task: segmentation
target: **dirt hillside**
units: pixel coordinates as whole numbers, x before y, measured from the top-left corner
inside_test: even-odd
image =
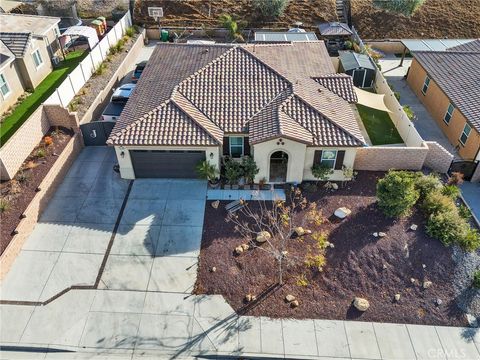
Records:
[[[374,7],[371,0],[351,0],[353,23],[364,39],[401,38],[412,38],[417,37],[432,38],[457,37],[461,38],[480,37],[480,0],[427,0],[421,9],[410,18],[405,16],[391,13]],[[235,18],[242,19],[246,27],[260,27],[287,28],[297,21],[303,22],[306,27],[314,30],[317,23],[325,21],[336,21],[336,17],[334,0],[291,0],[283,16],[274,23],[264,23],[252,9],[251,0],[187,0],[183,1],[163,0],[137,0],[135,11],[135,19],[142,23],[154,25],[152,19],[148,17],[148,6],[160,6],[164,8],[165,17],[162,22],[166,26],[218,26],[217,18],[224,13],[233,14]]]

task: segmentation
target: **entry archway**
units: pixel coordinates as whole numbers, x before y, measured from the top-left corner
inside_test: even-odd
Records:
[[[269,182],[282,183],[286,182],[287,177],[288,163],[288,154],[283,151],[276,151],[271,154],[270,159],[270,163]]]

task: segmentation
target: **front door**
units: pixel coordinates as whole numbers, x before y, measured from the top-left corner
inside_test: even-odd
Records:
[[[276,183],[282,183],[286,182],[287,177],[288,163],[288,154],[282,151],[277,151],[272,154],[270,158],[270,170],[269,181]]]

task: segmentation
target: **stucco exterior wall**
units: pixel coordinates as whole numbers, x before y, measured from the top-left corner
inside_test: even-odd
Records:
[[[449,99],[432,78],[425,96],[421,90],[427,73],[415,58],[412,62],[407,79],[408,84],[420,100],[425,106],[449,140],[451,144],[458,147],[458,152],[461,157],[466,160],[473,160],[477,154],[480,147],[480,135],[476,129],[472,126],[472,131],[465,144],[466,145],[462,145],[459,140],[467,120],[459,110],[455,109],[449,124],[446,124],[443,119],[450,103]]]
[[[18,60],[19,62],[19,70],[22,78],[24,82],[24,87],[27,88],[33,89],[40,84],[47,75],[51,72],[53,68],[52,64],[50,60],[50,56],[45,43],[44,39],[32,38],[32,45],[28,48],[26,53],[23,58]],[[35,65],[32,54],[39,48],[40,53],[43,63],[37,68]]]
[[[299,183],[302,182],[305,161],[306,145],[301,143],[286,139],[282,139],[284,144],[277,145],[278,139],[268,141],[253,145],[253,155],[256,163],[260,170],[255,178],[255,182],[259,182],[263,178],[267,179],[267,183],[269,181],[270,171],[270,155],[277,151],[283,151],[288,154],[287,175],[286,182],[294,183],[295,182]]]
[[[190,146],[192,147],[164,146],[151,146],[129,147],[115,146],[115,150],[120,169],[120,174],[122,178],[127,179],[135,179],[135,175],[129,151],[134,150],[162,150],[189,151],[187,150],[196,151],[205,151],[206,158],[209,163],[215,165],[220,170],[220,147],[198,147]],[[213,153],[213,157],[210,159],[210,153]],[[121,154],[123,150],[124,155],[122,158]]]
[[[314,154],[316,150],[331,150],[331,148],[319,148],[307,147],[305,158],[303,173],[303,180],[317,180],[313,175],[311,171],[311,167],[313,166]],[[345,155],[343,165],[348,168],[353,168],[356,154],[356,148],[337,148],[334,150],[345,150]],[[335,181],[340,181],[344,180],[344,178],[342,170],[334,170],[333,174],[328,179]]]
[[[8,109],[11,106],[15,104],[19,96],[23,94],[24,90],[21,80],[20,81],[18,70],[14,60],[12,62],[0,69],[0,74],[4,74],[3,75],[6,81],[11,92],[5,97],[0,93],[0,113],[2,113]]]

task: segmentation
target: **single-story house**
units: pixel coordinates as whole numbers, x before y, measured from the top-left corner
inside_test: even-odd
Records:
[[[445,51],[419,51],[413,52],[413,60],[408,73],[407,82],[435,120],[453,145],[457,147],[459,155],[466,160],[480,160],[480,40],[471,42],[450,48]]]
[[[308,32],[302,29],[293,28],[289,31],[280,32],[278,31],[255,31],[254,38],[256,42],[264,42],[275,43],[279,42],[302,41],[318,41],[317,35],[313,32]],[[302,30],[304,31],[296,31],[298,30]]]
[[[354,85],[361,88],[368,88],[372,87],[375,81],[376,71],[376,67],[368,55],[364,54],[357,53],[352,51],[339,51],[339,72],[343,72],[351,76],[352,76]]]
[[[53,70],[52,58],[59,50],[57,38],[59,34],[58,25],[60,18],[15,14],[0,14],[0,50],[4,56],[8,57],[10,61],[2,63],[0,73],[0,84],[3,89],[0,93],[1,102],[0,108],[2,112],[15,103],[18,97],[27,89],[33,89]],[[21,84],[19,88],[19,79]]]
[[[195,166],[203,159],[220,168],[225,157],[239,159],[246,155],[252,156],[260,170],[255,180],[265,179],[271,183],[299,183],[305,180],[315,180],[311,170],[313,164],[322,164],[333,169],[332,180],[343,180],[342,166],[353,168],[357,148],[367,145],[354,111],[354,104],[357,98],[350,75],[336,74],[323,42],[295,42],[282,44],[210,45],[175,44],[158,44],[125,108],[110,135],[107,144],[115,147],[122,178],[197,177]]]

